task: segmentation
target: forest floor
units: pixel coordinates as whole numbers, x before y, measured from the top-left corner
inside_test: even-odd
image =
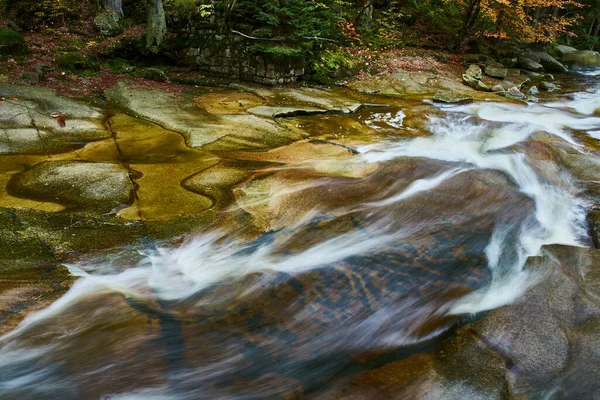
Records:
[[[0,59],[0,82],[23,83],[23,72],[37,73],[41,78],[39,82],[27,81],[30,85],[47,87],[55,89],[62,94],[74,96],[85,96],[101,92],[113,86],[119,81],[130,82],[140,86],[157,88],[176,96],[187,90],[192,86],[225,86],[233,80],[209,77],[188,68],[164,64],[159,64],[161,60],[157,57],[157,65],[152,65],[147,59],[140,63],[120,58],[110,52],[128,38],[142,34],[143,26],[132,27],[117,37],[107,38],[100,36],[89,23],[75,31],[64,28],[42,32],[21,32],[29,48],[26,55]],[[400,70],[410,72],[439,73],[449,76],[459,77],[463,69],[460,55],[417,48],[409,48],[385,50],[373,50],[366,47],[352,47],[344,49],[361,62],[357,75],[337,81],[337,85],[345,85],[353,81],[391,74]],[[94,61],[94,68],[69,71],[59,67],[56,62],[58,55],[75,52]],[[153,66],[164,71],[169,79],[165,83],[144,78],[144,70]],[[315,84],[311,82],[299,82],[289,86]]]

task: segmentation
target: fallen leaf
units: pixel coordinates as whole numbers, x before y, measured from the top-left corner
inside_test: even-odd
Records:
[[[58,115],[60,116],[56,117],[57,123],[60,128],[64,128],[66,126],[65,117],[64,115]]]

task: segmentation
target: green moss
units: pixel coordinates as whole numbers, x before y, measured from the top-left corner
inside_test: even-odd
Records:
[[[72,72],[87,73],[88,75],[90,71],[97,71],[99,68],[98,64],[79,54],[73,53],[68,53],[56,57],[55,62],[56,66],[60,69]]]
[[[289,57],[301,57],[305,54],[304,49],[300,46],[291,47],[284,45],[271,45],[257,44],[252,46],[250,50],[254,53],[258,53],[267,54],[274,56]]]
[[[25,52],[27,48],[27,44],[20,34],[12,30],[8,29],[0,29],[0,52],[5,53],[5,52],[10,53],[19,54]]]
[[[360,67],[360,59],[356,57],[344,50],[327,50],[320,53],[317,58],[313,62],[313,67],[315,71],[315,80],[322,83],[331,84],[335,79],[340,77],[349,72],[352,73],[356,72]]]

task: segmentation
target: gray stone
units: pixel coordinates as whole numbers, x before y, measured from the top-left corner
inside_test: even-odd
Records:
[[[540,84],[540,89],[546,91],[553,91],[557,89],[556,85],[555,84],[550,82],[542,81]]]
[[[537,63],[540,63],[540,59],[538,55],[531,51],[521,51],[518,55],[518,61],[521,62],[524,60],[529,60],[533,61]]]
[[[144,78],[150,80],[161,82],[165,82],[169,79],[168,78],[165,73],[161,70],[157,68],[149,68],[145,70],[144,74]]]
[[[70,161],[59,161],[57,162],[43,162],[24,172],[14,175],[11,179],[9,185],[10,190],[15,196],[59,203],[69,207],[73,207],[106,211],[110,211],[122,204],[131,203],[133,187],[127,168],[119,164]]]
[[[567,53],[563,56],[562,61],[564,64],[572,68],[576,69],[595,68],[600,67],[600,53],[595,51],[585,50],[583,51],[575,51]]]
[[[25,71],[27,72],[23,72],[19,75],[20,79],[21,79],[28,82],[37,83],[44,81],[44,75],[40,73]]]
[[[516,86],[512,86],[506,93],[508,98],[509,97],[519,99],[523,99],[526,97]]]
[[[501,79],[505,79],[507,75],[508,71],[506,68],[500,67],[501,68],[490,66],[489,65],[485,67],[485,74],[488,76],[495,78]]]
[[[497,61],[492,58],[490,58],[485,64],[486,67],[503,68],[504,68],[504,65],[501,63]]]
[[[570,46],[562,45],[557,45],[556,49],[561,56],[563,56],[568,53],[576,51],[579,51],[575,48]]]
[[[540,59],[540,63],[544,68],[545,71],[552,72],[565,73],[569,70],[561,63],[547,53],[545,52],[537,52],[535,53]]]
[[[543,79],[543,77],[544,75],[539,73],[525,70],[520,70],[519,73],[520,75],[525,76],[531,80],[532,81],[537,81]]]
[[[505,90],[503,86],[499,84],[495,85],[490,90],[495,93],[500,93],[505,92]]]
[[[464,57],[464,62],[467,64],[477,64],[481,62],[485,62],[486,60],[486,56],[481,54],[466,54]]]
[[[532,86],[527,92],[527,94],[531,95],[535,95],[539,94],[539,90],[536,86]]]
[[[524,59],[519,59],[519,63],[520,67],[526,70],[532,71],[535,72],[542,72],[544,71],[544,67],[539,63],[531,59],[527,58],[522,58]]]
[[[480,80],[482,77],[482,72],[481,68],[477,65],[473,64],[471,64],[467,69],[464,74],[477,80]]]
[[[547,81],[551,81],[555,80],[555,77],[551,74],[544,74],[542,77],[542,79]]]
[[[118,21],[118,15],[113,13],[107,12],[101,12],[95,17],[93,21],[94,25],[99,32],[103,35],[108,36],[116,36],[122,33],[123,29]]]
[[[515,68],[518,64],[518,59],[516,58],[502,58],[500,61],[500,62],[504,67],[509,68]]]
[[[450,104],[462,104],[469,103],[473,102],[473,97],[469,95],[458,94],[451,92],[439,92],[434,95],[432,99],[434,102]]]

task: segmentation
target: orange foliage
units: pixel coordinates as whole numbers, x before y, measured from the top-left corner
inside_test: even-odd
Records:
[[[478,25],[478,33],[488,37],[503,39],[514,39],[525,42],[550,42],[562,34],[570,34],[569,27],[578,19],[577,15],[564,12],[569,7],[582,7],[583,5],[575,0],[481,0],[479,19],[482,23]],[[466,9],[473,0],[453,0]]]

